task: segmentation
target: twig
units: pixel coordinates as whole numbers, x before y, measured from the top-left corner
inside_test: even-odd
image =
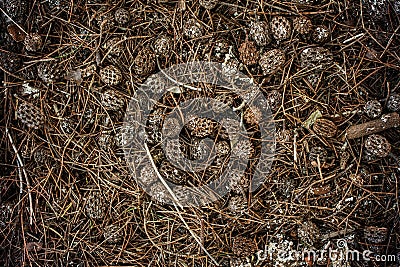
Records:
[[[400,117],[398,113],[389,113],[391,114],[386,114],[384,115],[379,119],[367,122],[362,124],[354,125],[348,128],[346,132],[347,138],[349,139],[353,139],[380,132],[390,128],[399,126],[400,124]]]
[[[12,22],[23,32],[27,35],[29,34],[19,25],[3,10],[0,6],[0,11]]]
[[[24,167],[23,161],[22,160],[15,145],[12,137],[7,127],[6,128],[5,130],[8,137],[12,147],[16,155],[17,159],[18,172],[20,180],[20,194],[22,194],[23,190],[23,178],[21,172],[21,168],[22,170],[23,175],[24,173],[25,180],[27,184],[28,194],[30,209],[30,223],[32,226],[33,222],[33,202],[31,192],[31,188],[27,173]]]

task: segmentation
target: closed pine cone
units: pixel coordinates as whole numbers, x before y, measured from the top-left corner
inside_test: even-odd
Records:
[[[281,16],[277,16],[272,18],[270,25],[271,31],[273,35],[273,36],[277,41],[281,41],[289,38],[291,34],[292,28],[290,22],[287,18]]]
[[[137,75],[145,75],[150,74],[155,70],[156,62],[156,57],[154,53],[149,48],[145,48],[140,51],[139,52],[134,61],[134,69]]]
[[[249,256],[257,251],[257,246],[255,242],[252,239],[240,236],[236,236],[233,241],[232,250],[234,254],[240,257],[245,257]]]
[[[100,70],[100,75],[101,79],[105,84],[110,85],[117,85],[121,82],[122,78],[122,75],[120,70],[116,67],[112,65],[110,65]]]
[[[239,52],[240,59],[243,63],[244,64],[248,66],[256,64],[259,58],[259,52],[258,52],[254,42],[250,41],[246,41],[242,43],[238,50]]]
[[[23,101],[18,104],[17,115],[17,116],[21,121],[23,123],[30,128],[37,129],[41,126],[42,126],[44,122],[44,118],[41,113],[40,109],[34,106],[27,102]]]

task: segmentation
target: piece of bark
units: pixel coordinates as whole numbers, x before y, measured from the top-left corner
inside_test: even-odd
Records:
[[[356,125],[354,125],[350,127],[346,130],[346,134],[348,139],[353,139],[380,132],[390,128],[400,126],[400,118],[399,114],[394,112],[394,113],[387,114],[383,115],[380,119],[373,120],[368,122]]]

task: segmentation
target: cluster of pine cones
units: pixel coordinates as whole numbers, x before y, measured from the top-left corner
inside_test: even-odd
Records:
[[[159,266],[216,266],[214,260],[222,266],[241,266],[258,262],[254,254],[274,242],[282,249],[293,243],[304,249],[319,249],[340,237],[345,238],[354,249],[369,249],[377,254],[395,253],[400,243],[399,208],[399,131],[397,127],[347,140],[346,130],[351,126],[375,120],[384,120],[386,114],[400,111],[399,45],[400,0],[364,0],[360,1],[300,0],[264,1],[218,0],[174,1],[152,0],[46,0],[40,1],[0,0],[0,67],[1,93],[0,128],[4,135],[1,139],[0,190],[0,265],[77,266],[85,265],[136,264]],[[165,193],[163,188],[152,188],[154,199],[145,194],[131,177],[121,148],[124,144],[121,128],[128,103],[135,98],[135,92],[150,75],[176,64],[199,60],[219,62],[227,69],[239,69],[257,84],[267,99],[276,123],[276,157],[266,183],[256,193],[247,192],[252,182],[245,176],[232,177],[229,195],[209,207],[185,211],[183,224],[180,217],[173,217],[175,210],[162,205]],[[187,127],[189,141],[169,148],[173,152],[181,149],[188,158],[202,158],[204,151],[201,140],[216,133],[213,120],[194,118]],[[158,146],[162,134],[146,127],[151,154],[160,174],[170,181],[183,184],[199,183],[171,166]],[[251,156],[257,148],[252,143],[241,142],[232,146],[227,138],[219,138],[215,148],[222,160],[232,153],[244,157]],[[221,108],[231,108],[235,100],[228,94],[206,94],[226,103]],[[305,266],[311,262],[283,262],[278,260],[261,263],[273,266]],[[166,135],[180,134],[176,121],[165,119]],[[152,184],[157,177],[154,169],[144,168],[139,173]],[[256,113],[243,113],[243,121],[252,125]],[[342,262],[326,260],[319,265],[349,266]],[[221,171],[214,167],[203,179],[210,180]],[[29,203],[27,183],[24,179],[31,181],[29,191],[34,203]],[[183,253],[187,245],[194,257]],[[171,94],[174,101],[185,95]],[[212,257],[205,256],[199,242]],[[35,223],[28,225],[33,211]],[[179,239],[170,240],[174,233]]]

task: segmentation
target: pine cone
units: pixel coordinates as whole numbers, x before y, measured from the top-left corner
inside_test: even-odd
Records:
[[[17,116],[21,121],[23,123],[29,127],[32,128],[37,129],[42,126],[43,126],[44,122],[44,117],[41,112],[40,109],[27,102],[23,101],[20,101],[18,105]]]
[[[101,219],[105,217],[106,215],[107,208],[107,204],[105,198],[101,192],[95,189],[89,189],[91,190],[87,192],[85,199],[86,200],[85,207],[86,213],[89,218],[96,219]]]
[[[300,16],[293,19],[293,26],[294,30],[303,35],[307,34],[311,31],[312,27],[312,23],[310,19],[306,17]]]
[[[378,157],[385,157],[390,153],[391,149],[391,145],[388,140],[384,137],[380,135],[376,134],[374,134],[367,137],[364,144],[365,146],[366,152]]]
[[[119,57],[123,50],[122,44],[121,42],[120,44],[121,40],[119,37],[115,37],[106,41],[103,47],[107,52],[108,56],[114,56]]]
[[[100,70],[100,77],[103,82],[108,85],[118,85],[122,80],[122,74],[120,70],[114,66],[112,65],[110,65]]]
[[[390,95],[388,100],[387,103],[387,108],[391,111],[396,111],[396,112],[400,110],[400,95],[398,94],[393,94],[391,95]]]
[[[114,15],[115,23],[116,21],[119,25],[124,26],[128,24],[130,20],[130,12],[123,8],[119,8],[115,11]]]
[[[193,39],[201,37],[203,33],[203,27],[198,21],[194,19],[190,19],[186,21],[183,27],[183,34],[189,39]]]
[[[273,37],[278,41],[281,41],[289,38],[291,34],[292,28],[290,22],[287,18],[280,16],[275,16],[277,17],[273,17],[270,23],[270,26]]]
[[[135,59],[134,62],[134,69],[137,75],[146,75],[150,74],[155,70],[156,64],[156,57],[154,53],[148,48],[143,48],[138,54]]]
[[[381,115],[382,111],[382,107],[379,101],[377,100],[371,100],[367,102],[364,107],[364,111],[367,116],[373,119],[377,118]]]
[[[61,73],[60,69],[58,67],[56,62],[54,61],[47,61],[40,63],[37,67],[38,77],[42,79],[43,82],[49,84],[54,82],[60,79]]]
[[[275,49],[268,51],[262,55],[259,61],[259,64],[263,70],[265,76],[266,75],[271,75],[278,71],[285,63],[286,59],[284,51],[280,49]]]
[[[322,69],[331,64],[333,60],[332,53],[328,50],[324,48],[320,47],[311,47],[303,50],[300,55],[300,62],[301,68],[314,69]]]
[[[259,21],[261,22],[254,22],[250,25],[250,29],[249,36],[255,41],[258,46],[264,46],[270,43],[271,41],[270,32],[269,28],[268,23],[264,21]]]
[[[122,242],[121,227],[121,226],[114,224],[110,224],[112,225],[108,225],[104,228],[103,235],[103,236],[106,242],[110,244],[117,244],[121,242]]]
[[[327,119],[322,118],[318,118],[314,123],[313,125],[313,129],[315,133],[321,136],[330,138],[335,136],[337,132],[337,127],[335,123]]]
[[[20,57],[16,54],[9,52],[4,52],[0,51],[0,69],[2,69],[2,68],[6,71],[13,73],[17,72],[22,66],[22,61]]]
[[[240,257],[245,257],[249,256],[254,253],[257,252],[257,244],[252,239],[240,236],[238,236],[233,239],[233,241],[232,250],[234,254]]]
[[[217,0],[199,0],[199,4],[205,8],[210,10],[211,9],[212,9],[217,5],[219,1]]]
[[[155,39],[155,40],[153,44],[154,50],[157,56],[167,56],[171,49],[173,45],[171,37],[170,37],[166,35],[162,35]]]
[[[245,65],[249,66],[253,65],[257,63],[259,58],[259,53],[256,47],[254,42],[250,41],[246,41],[242,43],[238,50],[239,52],[240,59]]]
[[[325,148],[320,147],[316,146],[318,147],[312,147],[309,153],[309,159],[311,166],[316,167],[318,166],[318,160],[320,164],[320,166],[322,166],[326,163],[327,159],[328,153]]]
[[[113,111],[120,111],[124,109],[125,105],[125,96],[121,93],[118,91],[111,89],[110,89],[106,91],[101,95],[101,105],[107,109]]]
[[[329,28],[323,25],[319,26],[318,26],[313,29],[312,38],[316,43],[323,43],[329,41],[329,40],[331,36],[331,32]]]
[[[25,48],[27,51],[34,52],[38,51],[42,46],[43,45],[41,36],[40,35],[36,33],[34,33],[26,35],[24,42]]]

